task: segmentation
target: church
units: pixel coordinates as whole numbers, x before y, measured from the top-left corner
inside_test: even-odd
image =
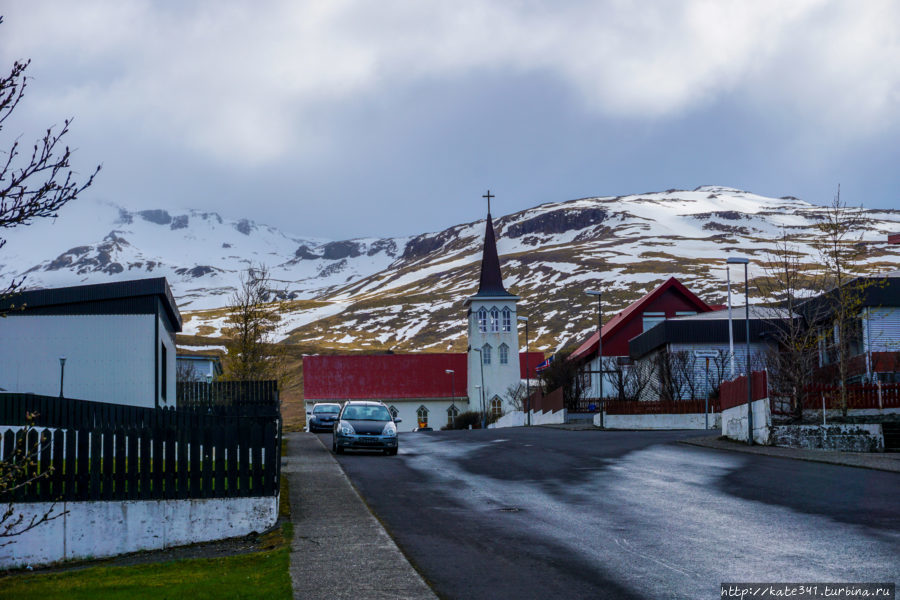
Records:
[[[515,409],[508,392],[526,378],[528,366],[533,379],[535,367],[545,359],[541,352],[520,353],[517,313],[518,297],[505,290],[489,205],[487,214],[478,291],[462,303],[467,317],[468,353],[442,353],[319,355],[305,356],[303,360],[304,396],[308,412],[316,402],[343,402],[349,400],[372,400],[384,402],[395,417],[401,419],[400,431],[411,431],[417,427],[439,428],[452,423],[460,413],[470,411],[499,416]]]

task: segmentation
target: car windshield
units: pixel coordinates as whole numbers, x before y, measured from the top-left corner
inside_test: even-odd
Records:
[[[348,420],[388,421],[391,420],[390,414],[386,408],[382,406],[361,406],[352,405],[345,407],[342,418]]]
[[[340,407],[336,405],[332,406],[319,406],[315,407],[313,411],[315,414],[330,413],[335,414],[339,412]]]

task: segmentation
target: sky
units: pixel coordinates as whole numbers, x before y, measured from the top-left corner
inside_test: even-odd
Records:
[[[72,163],[84,177],[99,163],[104,169],[85,195],[136,210],[195,208],[269,224],[296,235],[338,239],[411,235],[483,218],[485,190],[491,189],[493,215],[507,214],[546,202],[716,185],[734,187],[773,197],[791,195],[820,205],[830,202],[838,186],[847,204],[900,209],[900,4],[891,0],[766,0],[600,1],[368,0],[278,1],[16,0],[0,6],[0,69],[8,70],[16,59],[31,58],[26,96],[0,134],[2,150],[17,136],[29,142],[70,116],[75,118],[66,142],[77,150]]]

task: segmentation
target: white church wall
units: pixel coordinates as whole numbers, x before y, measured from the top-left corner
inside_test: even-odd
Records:
[[[503,401],[504,411],[514,410],[512,403],[507,397],[508,388],[519,384],[521,376],[521,368],[519,362],[519,350],[516,305],[517,297],[512,296],[501,297],[470,298],[469,304],[468,333],[469,350],[468,355],[468,373],[467,390],[469,398],[476,399],[480,409],[481,400],[479,387],[483,380],[484,402],[488,409],[493,398],[498,397]],[[499,322],[495,332],[489,316],[486,331],[480,331],[479,325],[478,312],[482,307],[489,313],[495,307],[500,314]],[[504,324],[502,314],[503,308],[508,308],[510,312],[509,331],[503,331]],[[499,348],[504,343],[508,349],[507,364],[501,364]],[[484,345],[489,345],[491,349],[490,364],[484,364]]]

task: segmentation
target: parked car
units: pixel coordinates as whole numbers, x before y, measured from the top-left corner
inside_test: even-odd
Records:
[[[341,409],[341,405],[336,403],[316,403],[311,412],[307,412],[308,426],[308,431],[312,432],[323,431],[332,431],[336,422]]]
[[[421,426],[416,428],[412,431],[417,432],[429,432],[433,431],[433,428],[428,426]]]
[[[344,405],[338,417],[338,421],[333,431],[333,452],[340,454],[348,449],[359,450],[378,450],[387,455],[396,455],[398,451],[398,440],[396,423],[401,423],[400,419],[393,419],[389,410],[383,403],[372,401],[348,401]]]

